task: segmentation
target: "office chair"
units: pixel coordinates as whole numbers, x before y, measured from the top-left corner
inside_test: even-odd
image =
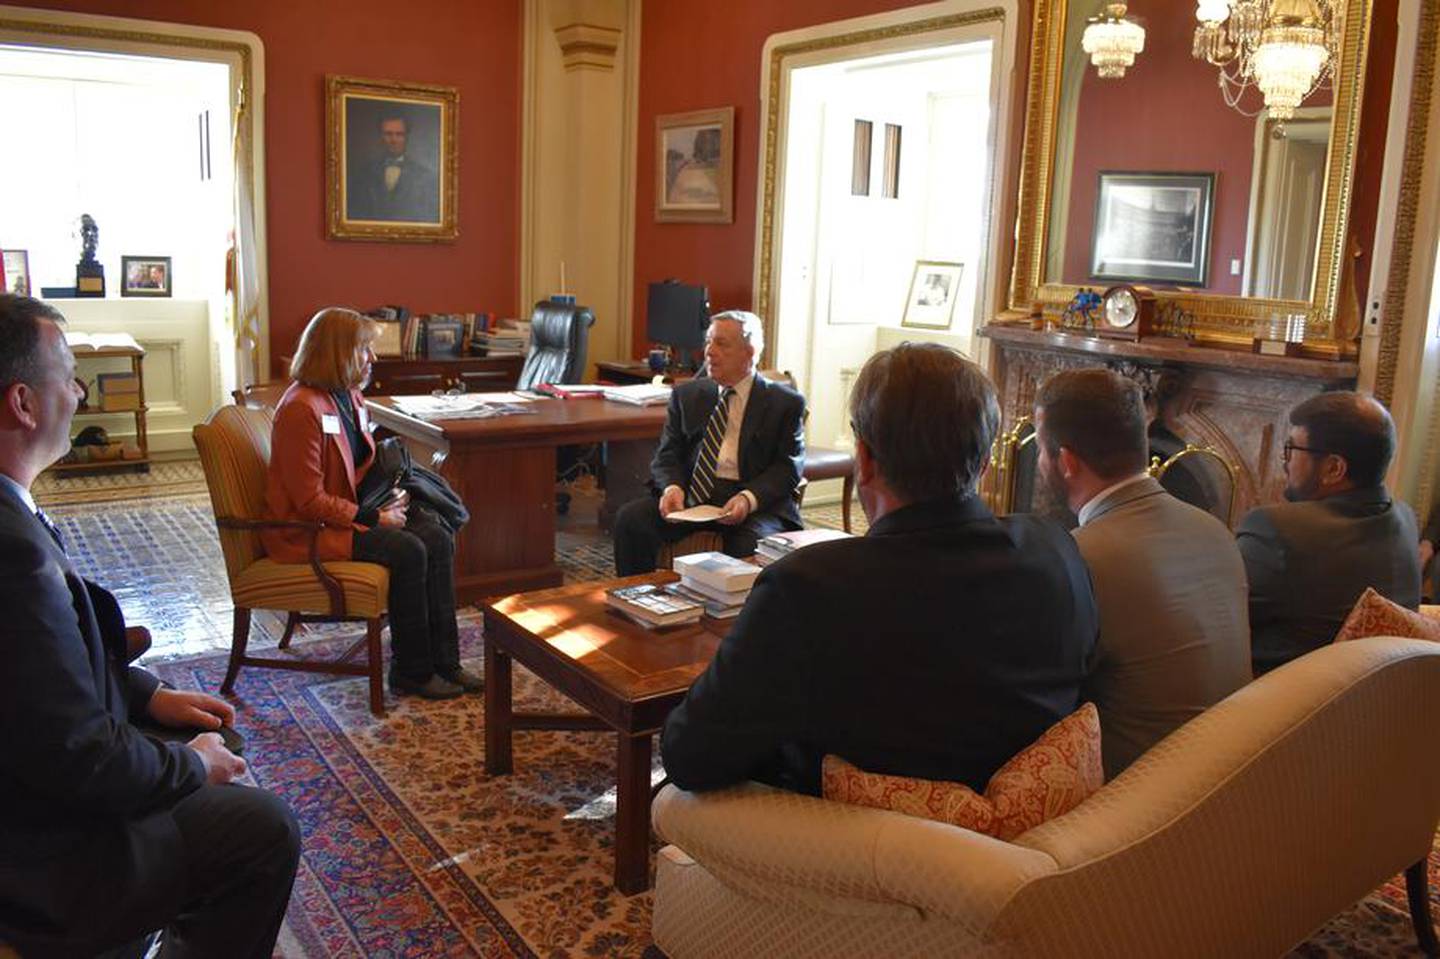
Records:
[[[531,322],[531,338],[528,352],[517,382],[517,389],[525,390],[548,384],[580,383],[586,370],[588,334],[596,319],[589,307],[543,300],[535,304]],[[589,448],[572,446],[557,447],[557,482],[567,479]],[[557,512],[562,515],[568,512],[571,497],[568,491],[557,490],[556,497]]]

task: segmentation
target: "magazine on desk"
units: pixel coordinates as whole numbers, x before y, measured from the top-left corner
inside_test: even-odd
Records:
[[[399,412],[426,421],[486,418],[510,415],[534,413],[533,402],[535,398],[512,392],[487,393],[393,396],[391,401]]]

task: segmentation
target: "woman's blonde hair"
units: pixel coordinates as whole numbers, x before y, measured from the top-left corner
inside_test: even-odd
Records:
[[[351,309],[331,307],[320,310],[311,318],[301,335],[290,369],[290,377],[303,384],[328,391],[360,386],[364,366],[360,354],[360,348],[373,342],[379,333],[377,322]]]

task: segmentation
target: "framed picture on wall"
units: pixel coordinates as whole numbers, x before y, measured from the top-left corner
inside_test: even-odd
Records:
[[[327,75],[326,146],[326,190],[327,236],[340,239],[429,242],[454,240],[458,234],[457,203],[457,155],[458,91],[452,87],[376,80]]]
[[[729,223],[733,221],[733,106],[678,114],[657,116],[656,196],[655,219],[659,222],[694,222]]]
[[[130,256],[122,256],[121,271],[122,276],[121,293],[122,297],[172,297],[171,257],[162,256]]]
[[[963,265],[958,262],[930,261],[921,260],[916,263],[902,321],[903,327],[938,330],[948,330],[951,325],[955,302],[958,297]]]
[[[3,277],[3,291],[29,296],[32,290],[27,250],[10,249],[0,251],[0,277]]]
[[[1152,281],[1204,287],[1208,282],[1215,179],[1215,173],[1152,173],[1101,171],[1092,244],[1091,276],[1096,279]]]

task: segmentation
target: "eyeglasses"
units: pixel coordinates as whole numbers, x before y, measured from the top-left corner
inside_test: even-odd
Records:
[[[1321,455],[1329,455],[1331,451],[1319,448],[1298,445],[1288,440],[1283,444],[1282,451],[1282,462],[1288,464],[1294,451],[1298,450]]]

